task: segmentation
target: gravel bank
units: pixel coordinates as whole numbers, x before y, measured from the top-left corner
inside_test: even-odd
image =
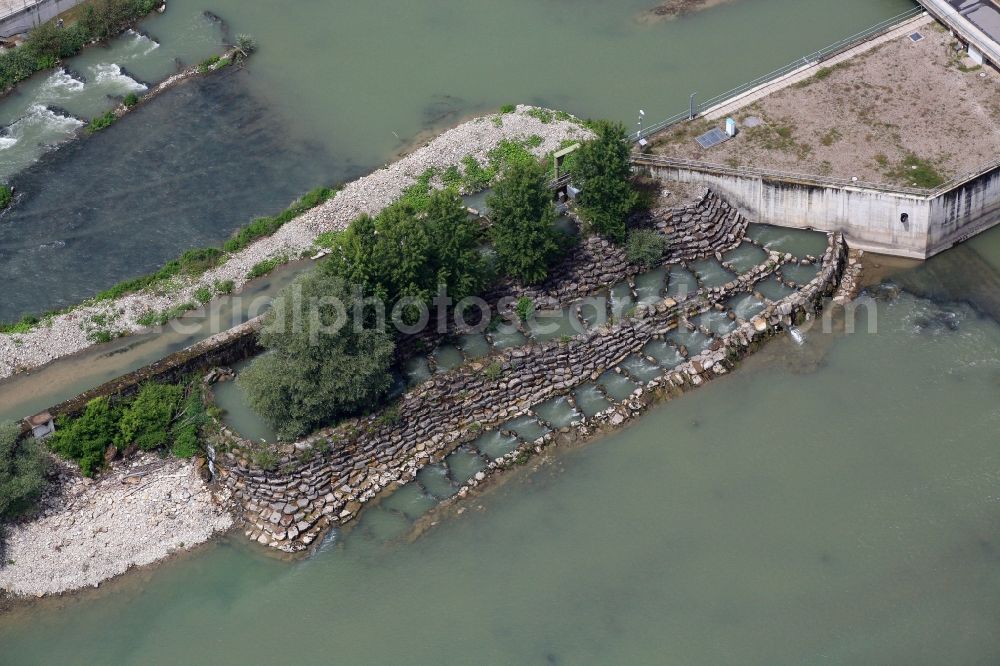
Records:
[[[119,463],[95,481],[81,477],[72,467],[62,463],[61,483],[43,501],[44,510],[37,519],[8,528],[5,552],[0,567],[0,588],[13,596],[41,596],[61,593],[92,586],[123,573],[132,567],[150,564],[169,556],[172,552],[204,542],[214,535],[231,527],[233,519],[212,497],[193,462],[175,459],[161,460],[153,456],[141,456],[127,463]]]
[[[84,305],[37,326],[26,334],[0,334],[0,379],[44,364],[92,345],[87,333],[97,328],[93,317],[108,321],[103,326],[125,336],[144,329],[136,321],[150,310],[163,310],[193,300],[194,291],[202,285],[211,287],[216,281],[232,280],[238,289],[247,282],[247,274],[257,262],[277,257],[296,257],[309,248],[317,235],[324,231],[344,228],[361,213],[375,214],[393,201],[429,167],[442,169],[459,164],[467,154],[485,163],[487,153],[505,139],[523,139],[536,134],[543,142],[532,150],[538,157],[558,148],[561,141],[568,138],[586,138],[590,133],[575,122],[554,120],[547,123],[527,114],[532,107],[522,105],[513,113],[502,115],[500,126],[493,122],[493,116],[476,118],[445,132],[427,144],[392,164],[348,184],[334,198],[288,223],[272,236],[261,239],[240,252],[231,255],[223,265],[206,273],[196,281],[179,281],[161,293],[142,292],[125,296],[115,301]]]

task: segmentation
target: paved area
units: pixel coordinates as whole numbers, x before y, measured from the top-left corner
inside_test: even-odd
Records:
[[[990,0],[949,0],[951,6],[992,39],[995,43],[1000,44],[1000,5]]]
[[[976,46],[991,63],[1000,68],[1000,7],[996,0],[918,0],[928,11],[946,24],[965,41]]]

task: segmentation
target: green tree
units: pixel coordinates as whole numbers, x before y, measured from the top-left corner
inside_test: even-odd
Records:
[[[486,279],[485,262],[478,248],[480,235],[479,227],[469,216],[464,203],[460,197],[452,191],[446,190],[432,193],[426,212],[426,226],[431,240],[430,257],[435,273],[435,286],[443,285],[447,287],[448,293],[455,301],[478,294],[484,285]]]
[[[382,299],[390,306],[403,297],[409,297],[427,304],[443,284],[455,300],[477,293],[484,281],[484,262],[477,248],[479,234],[475,223],[469,219],[460,197],[449,191],[437,191],[430,194],[426,205],[419,210],[407,202],[399,202],[385,209],[375,218],[364,215],[355,220],[346,231],[335,238],[331,259],[323,265],[325,271],[340,276],[350,283],[363,286],[367,291]]]
[[[83,414],[73,420],[60,420],[56,432],[48,438],[48,444],[51,449],[63,457],[78,463],[82,474],[89,477],[103,465],[105,450],[113,444],[118,431],[119,411],[112,409],[106,397],[99,397],[89,402]]]
[[[513,164],[500,180],[487,200],[492,222],[491,232],[499,266],[503,272],[528,284],[542,282],[547,275],[549,264],[559,251],[558,232],[554,226],[556,214],[543,169],[536,161]]]
[[[44,489],[47,460],[44,452],[33,437],[19,441],[20,428],[14,423],[2,423],[0,427],[0,523],[7,519],[19,516],[32,508]]]
[[[324,270],[312,272],[284,290],[276,300],[268,319],[260,334],[260,341],[267,351],[242,372],[239,381],[251,406],[262,416],[272,423],[282,438],[289,439],[376,405],[391,384],[390,370],[395,345],[392,335],[367,317],[357,318],[353,315],[362,304],[358,302],[360,294],[341,277]]]
[[[593,230],[617,243],[624,242],[626,234],[626,219],[636,206],[639,198],[631,182],[630,150],[625,127],[620,123],[599,120],[593,128],[597,138],[584,143],[575,158],[574,171],[575,179],[581,190],[577,202],[585,218]]]

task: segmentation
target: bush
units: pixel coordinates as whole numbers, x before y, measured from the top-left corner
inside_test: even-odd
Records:
[[[284,257],[275,257],[269,259],[263,260],[253,265],[247,275],[247,279],[255,279],[268,274],[285,261]]]
[[[171,431],[173,442],[171,449],[172,454],[180,458],[189,458],[197,454],[200,449],[199,436],[202,426],[208,420],[203,403],[200,385],[196,384],[189,392],[182,405]]]
[[[154,383],[150,382],[142,386],[138,394],[122,412],[118,424],[118,430],[113,443],[120,451],[134,443],[140,450],[150,451],[168,443],[168,429],[177,407],[182,397],[183,392],[181,386]]]
[[[224,280],[222,281],[217,281],[214,286],[216,291],[220,294],[227,295],[232,293],[235,285],[233,280]]]
[[[549,264],[559,251],[558,232],[554,225],[556,214],[543,169],[536,161],[514,163],[497,185],[487,201],[493,223],[491,229],[497,260],[501,270],[527,284],[539,283],[546,278]]]
[[[85,476],[91,476],[103,466],[106,452],[111,445],[121,451],[133,445],[146,452],[168,446],[177,457],[189,457],[198,451],[200,430],[206,419],[201,399],[201,385],[196,379],[187,384],[162,384],[151,382],[144,384],[136,395],[115,408],[104,396],[91,401],[81,415],[73,419],[59,419],[56,431],[47,441],[51,449],[62,457],[77,463]]]
[[[662,260],[666,245],[666,240],[664,236],[653,230],[645,229],[633,230],[629,235],[625,246],[626,256],[629,262],[648,268],[655,266]]]
[[[273,425],[282,438],[292,438],[339,419],[371,408],[379,402],[391,384],[390,370],[395,346],[392,335],[376,322],[368,320],[341,322],[339,304],[350,317],[365,305],[360,296],[343,278],[323,270],[315,270],[284,290],[275,302],[260,335],[260,343],[267,351],[242,372],[238,380],[251,406]],[[297,311],[296,306],[310,308],[309,314]],[[341,324],[335,331],[333,326],[338,320]],[[300,289],[301,299],[293,296]]]
[[[199,64],[197,68],[200,73],[206,73],[215,65],[220,61],[220,56],[216,55],[213,55],[203,61]]]
[[[237,35],[235,47],[243,57],[246,57],[257,49],[257,45],[254,39],[250,34],[242,33]]]
[[[12,203],[13,197],[13,193],[9,185],[4,184],[0,186],[0,209],[5,209]]]
[[[13,422],[0,424],[0,523],[19,516],[31,510],[44,489],[47,461],[44,451],[32,437],[19,442],[20,427]]]
[[[534,305],[532,300],[525,296],[521,296],[515,304],[515,311],[521,322],[527,322],[534,312]]]
[[[112,125],[117,119],[117,118],[113,112],[109,110],[102,115],[91,119],[87,126],[87,131],[92,134],[102,130]]]
[[[49,447],[60,456],[79,464],[82,474],[89,477],[102,467],[106,449],[114,443],[118,428],[118,412],[111,407],[107,398],[101,397],[89,402],[83,414],[73,420],[59,419],[56,431],[47,440]]]
[[[135,93],[128,93],[123,99],[123,105],[127,108],[131,108],[137,105],[139,101],[139,96]]]
[[[505,104],[500,107],[499,113],[503,114],[507,114],[515,112],[517,106],[513,104]]]
[[[211,289],[206,286],[202,285],[197,288],[194,292],[194,296],[200,303],[205,304],[212,300],[214,295]]]
[[[228,252],[236,252],[243,249],[259,238],[271,235],[287,222],[331,198],[337,193],[334,188],[321,187],[308,192],[285,210],[274,216],[256,218],[248,225],[240,230],[229,240],[224,245],[224,249]]]
[[[573,173],[581,189],[577,202],[593,230],[617,243],[624,242],[626,233],[626,219],[637,205],[638,197],[631,183],[631,168],[626,130],[621,123],[598,121],[592,125],[597,138],[583,144],[574,159]]]

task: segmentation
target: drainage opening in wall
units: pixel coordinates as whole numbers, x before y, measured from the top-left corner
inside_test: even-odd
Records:
[[[905,227],[908,223],[909,217],[908,213],[902,213],[900,217],[901,224],[902,223]]]

